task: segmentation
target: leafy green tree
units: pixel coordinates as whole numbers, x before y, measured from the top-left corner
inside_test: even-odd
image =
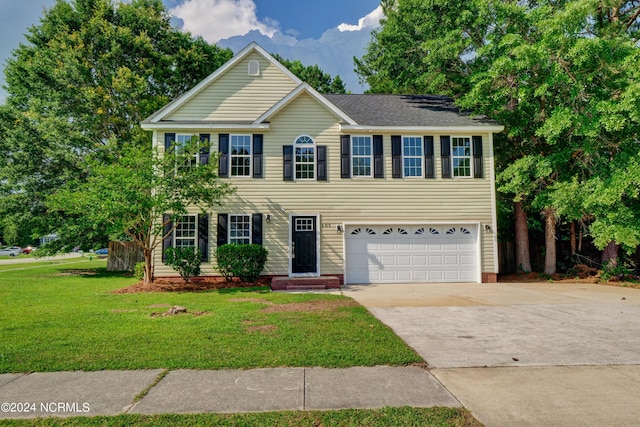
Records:
[[[340,76],[332,77],[330,74],[326,73],[316,65],[308,66],[303,65],[300,60],[287,60],[277,54],[272,54],[272,56],[299,78],[321,93],[347,93],[344,84]]]
[[[635,1],[564,0],[560,1],[511,1],[479,0],[468,2],[447,2],[436,0],[427,4],[419,0],[388,1],[385,7],[387,17],[362,59],[355,62],[361,77],[372,86],[372,91],[402,91],[443,92],[454,96],[460,106],[488,116],[505,125],[507,138],[497,145],[500,190],[513,196],[514,202],[526,202],[545,216],[547,235],[547,254],[545,273],[555,273],[555,223],[563,208],[552,192],[575,179],[582,184],[590,180],[608,182],[613,172],[608,166],[623,151],[621,147],[638,140],[640,97],[638,85],[638,35],[640,4]],[[613,216],[586,203],[580,215],[592,215],[595,220],[590,229],[597,245],[616,238],[612,227],[594,227],[600,216]],[[637,198],[627,192],[629,210]],[[634,211],[633,218],[640,218],[640,212]],[[601,187],[593,186],[595,191],[603,191]]]
[[[122,148],[120,157],[107,164],[98,159],[89,159],[86,169],[87,178],[67,182],[64,187],[58,190],[47,198],[47,208],[54,212],[85,217],[90,223],[103,224],[107,234],[114,240],[129,239],[142,249],[145,262],[145,283],[153,282],[153,253],[167,235],[173,232],[172,228],[166,229],[170,221],[174,228],[178,219],[187,213],[187,206],[196,206],[205,211],[220,204],[225,197],[234,191],[228,183],[218,183],[217,178],[217,162],[215,158],[208,162],[192,166],[191,162],[199,151],[208,149],[195,137],[187,146],[164,153],[139,145],[127,144]]]
[[[196,84],[230,58],[232,53],[172,27],[169,15],[159,0],[134,0],[127,2],[108,0],[59,0],[42,17],[39,24],[29,29],[25,42],[14,50],[5,67],[7,100],[0,110],[0,193],[0,218],[12,217],[19,230],[28,230],[34,238],[56,231],[60,238],[56,243],[60,248],[81,245],[86,248],[104,244],[108,233],[104,226],[87,221],[82,212],[73,214],[49,211],[45,203],[47,195],[70,182],[88,178],[91,172],[85,166],[89,157],[107,164],[118,159],[123,145],[129,144],[150,146],[150,134],[141,130],[139,123],[153,112]]]

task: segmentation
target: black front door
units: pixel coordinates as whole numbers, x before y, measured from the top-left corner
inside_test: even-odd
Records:
[[[317,273],[317,253],[316,216],[296,216],[292,218],[292,273]]]

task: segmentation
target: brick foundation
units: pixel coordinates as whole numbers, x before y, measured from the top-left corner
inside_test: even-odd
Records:
[[[498,281],[498,277],[497,279],[498,274],[496,273],[489,273],[483,272],[482,275],[482,283],[497,283]]]

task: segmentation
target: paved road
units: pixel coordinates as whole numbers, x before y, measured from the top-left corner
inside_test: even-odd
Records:
[[[640,422],[640,290],[588,284],[501,284],[368,285],[347,287],[343,293],[354,298],[390,327],[428,362],[430,370],[459,401],[487,426],[638,426]]]
[[[32,263],[36,262],[56,260],[62,260],[76,258],[81,257],[83,253],[77,252],[75,253],[70,253],[52,256],[43,257],[39,258],[18,256],[0,260],[0,265]]]

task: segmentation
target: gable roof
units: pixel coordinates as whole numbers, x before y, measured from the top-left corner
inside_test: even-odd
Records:
[[[251,53],[256,52],[260,54],[268,61],[276,67],[297,85],[302,84],[302,81],[289,70],[256,43],[252,41],[250,44],[235,55],[228,61],[191,89],[172,101],[168,104],[144,120],[142,124],[150,124],[159,122],[182,106],[210,85],[223,74],[245,58]]]
[[[418,131],[457,131],[500,132],[504,127],[484,117],[474,116],[456,107],[452,99],[444,96],[430,95],[345,94],[321,94],[300,79],[256,43],[252,42],[227,62],[195,86],[141,122],[144,129],[204,127],[214,129],[228,128],[247,129],[257,128],[268,129],[270,119],[301,94],[306,93],[340,120],[341,130]],[[221,76],[241,61],[254,52],[262,56],[288,78],[296,87],[255,120],[170,120],[171,115],[215,82]]]
[[[326,97],[322,95],[306,83],[302,83],[285,97],[277,103],[256,120],[254,124],[257,124],[269,121],[271,118],[302,93],[307,93],[336,116],[344,122],[353,125],[357,125],[357,122],[355,121],[332,103],[328,101]]]
[[[459,109],[449,97],[433,95],[399,95],[377,94],[329,94],[324,97],[356,122],[355,126],[347,124],[343,125],[343,129],[392,129],[423,130],[427,129],[440,130],[451,129],[487,131],[502,131],[504,127],[484,117],[474,116]]]

